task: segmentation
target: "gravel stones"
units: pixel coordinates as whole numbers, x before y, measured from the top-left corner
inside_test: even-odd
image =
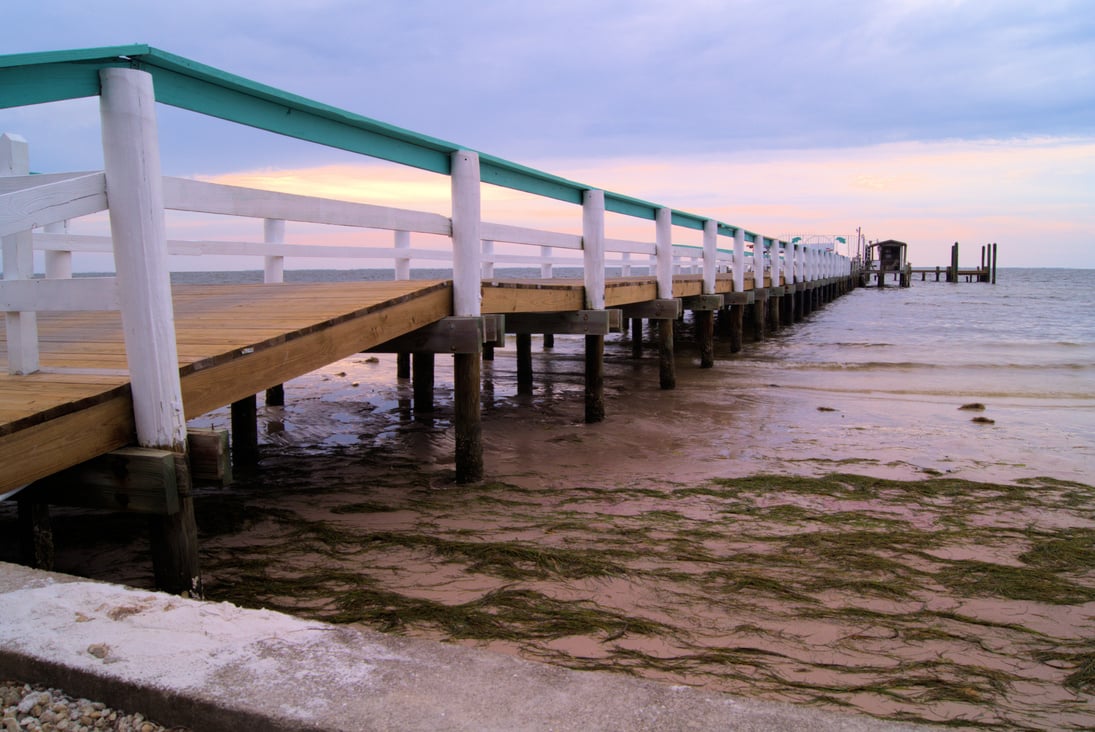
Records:
[[[94,730],[109,730],[113,732],[185,732],[180,728],[167,728],[148,720],[141,713],[129,714],[108,708],[105,704],[84,699],[73,699],[58,690],[11,681],[2,681],[0,685],[0,703],[2,710],[0,725],[1,732],[88,732]]]

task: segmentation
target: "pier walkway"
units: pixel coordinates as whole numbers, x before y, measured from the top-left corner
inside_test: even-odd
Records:
[[[413,355],[415,400],[432,398],[432,357],[453,355],[453,423],[457,482],[482,480],[481,361],[511,333],[516,336],[519,392],[531,380],[531,334],[585,336],[585,419],[604,421],[604,338],[630,324],[635,333],[644,320],[656,322],[660,387],[674,388],[673,325],[690,310],[700,339],[701,368],[713,365],[714,322],[725,320],[732,351],[739,350],[746,313],[756,335],[797,319],[855,285],[855,263],[832,248],[765,236],[725,222],[569,180],[305,99],[142,45],[0,56],[0,110],[98,96],[104,170],[32,174],[29,143],[17,134],[0,134],[0,232],[3,260],[0,401],[0,494],[18,493],[30,559],[49,535],[47,505],[90,505],[150,513],[156,585],[170,591],[202,595],[191,485],[201,470],[226,475],[227,434],[195,435],[186,421],[231,403],[234,453],[253,444],[255,394],[362,350],[400,353],[400,376],[409,375]],[[170,106],[447,177],[451,193],[449,214],[226,185],[162,175],[156,105]],[[487,184],[574,206],[573,220],[552,231],[484,219],[481,193]],[[171,285],[171,264],[180,256],[253,258],[262,262],[263,284],[215,286]],[[395,281],[311,284],[284,282],[285,261],[300,257],[390,269]],[[109,255],[116,276],[74,277],[73,257],[87,253]],[[452,272],[448,280],[411,281],[411,261]],[[539,279],[509,280],[496,277],[495,267],[539,267]],[[195,219],[208,231],[230,221],[224,239],[195,239],[192,233]],[[239,232],[251,225],[260,236],[242,240]]]

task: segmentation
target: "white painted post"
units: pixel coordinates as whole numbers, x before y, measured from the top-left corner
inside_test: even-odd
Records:
[[[284,279],[284,257],[276,255],[265,255],[264,260],[264,283],[282,283]],[[275,244],[285,244],[285,221],[280,219],[264,219],[264,243]]]
[[[169,275],[160,160],[155,116],[152,77],[144,71],[122,68],[108,68],[100,71],[102,89],[100,102],[105,171],[114,254],[137,433],[139,445],[186,452],[186,428],[182,400]]]
[[[771,266],[770,264],[772,286],[777,287],[781,286],[780,277],[782,268],[782,264],[780,260],[781,243],[778,239],[773,241],[771,249]]]
[[[744,230],[739,227],[735,230],[734,241],[733,282],[734,291],[739,293],[744,291],[744,278],[745,266],[744,243]]]
[[[454,302],[454,316],[479,316],[481,312],[481,236],[481,188],[479,158],[477,153],[468,151],[456,151],[451,157],[452,219]]]
[[[595,310],[605,309],[605,200],[603,191],[592,189],[583,192],[583,210],[582,214],[584,283],[585,287],[585,308]]]
[[[396,252],[394,263],[394,279],[398,281],[406,280],[410,280],[410,257],[399,251],[410,249],[410,231],[394,231],[394,245]]]
[[[631,264],[631,252],[623,252],[621,255],[622,259],[621,268],[621,277],[628,277],[632,275]]]
[[[551,279],[553,275],[553,264],[550,262],[541,262],[541,279]],[[540,256],[546,258],[552,256],[553,248],[549,246],[540,246]]]
[[[48,250],[44,253],[45,275],[47,279],[70,279],[72,275],[72,251]],[[43,230],[48,233],[59,234],[67,234],[69,229],[68,220],[44,225]]]
[[[494,252],[494,242],[491,240],[483,240],[481,244],[481,266],[483,279],[490,279],[494,277],[494,262],[493,258]]]
[[[764,279],[765,275],[764,254],[764,236],[757,234],[753,242],[754,284],[754,290],[761,290],[765,288]]]
[[[704,222],[703,233],[703,294],[715,294],[717,265],[717,222],[709,219]]]
[[[5,321],[8,355],[8,372],[13,375],[24,375],[34,373],[40,369],[37,333],[37,320],[35,312],[5,312]],[[0,245],[3,257],[3,274],[6,281],[30,279],[33,275],[33,240],[31,230],[4,236]],[[20,136],[6,133],[0,137],[0,176],[20,176],[29,174],[29,144]]]
[[[661,299],[673,299],[673,266],[671,209],[664,207],[657,210],[655,222],[656,234],[655,248],[656,266],[657,296]]]

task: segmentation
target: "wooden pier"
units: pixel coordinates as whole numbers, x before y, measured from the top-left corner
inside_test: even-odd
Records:
[[[226,476],[230,471],[226,436],[188,431],[187,420],[231,404],[235,460],[253,457],[255,395],[267,389],[268,404],[286,381],[361,351],[399,352],[401,374],[414,353],[415,399],[432,399],[432,360],[437,353],[454,357],[454,421],[457,481],[474,482],[484,478],[480,418],[480,360],[510,334],[516,335],[519,388],[531,380],[530,333],[585,336],[585,419],[590,423],[612,418],[604,408],[604,337],[645,320],[658,321],[659,385],[674,388],[674,323],[691,310],[701,342],[701,368],[713,365],[716,315],[735,352],[747,323],[758,339],[853,288],[859,275],[850,260],[830,250],[762,236],[719,221],[569,181],[285,94],[144,46],[0,57],[3,107],[95,95],[100,96],[105,171],[30,175],[28,144],[12,134],[0,137],[0,221],[4,273],[0,294],[0,494],[18,494],[29,561],[48,565],[48,504],[86,505],[151,514],[155,582],[165,590],[202,595],[191,490],[194,475]],[[448,175],[452,186],[451,216],[163,177],[160,171],[155,101]],[[479,197],[484,182],[575,204],[576,234],[484,222]],[[262,258],[265,283],[250,285],[170,285],[169,266],[171,254],[244,255]],[[394,268],[394,282],[283,283],[284,258],[298,256],[385,261]],[[263,235],[254,242],[169,239],[165,219],[173,210],[253,219]],[[286,221],[392,233],[389,247],[286,244]],[[81,251],[113,252],[117,276],[72,278],[71,255]],[[650,239],[625,240],[606,237],[606,211],[652,222]],[[71,235],[67,222],[103,211],[110,213],[110,236]],[[410,281],[410,261],[442,261],[452,268],[451,280]],[[494,266],[539,264],[540,279],[505,280],[494,277]],[[702,232],[702,246],[674,244],[674,229]],[[411,236],[443,237],[448,247],[411,247]],[[579,279],[556,279],[552,267],[579,265]],[[32,275],[35,250],[45,252],[45,279]]]

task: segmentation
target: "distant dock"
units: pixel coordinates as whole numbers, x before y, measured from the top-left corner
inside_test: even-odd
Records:
[[[936,282],[967,282],[996,283],[997,259],[997,243],[983,245],[981,249],[981,261],[979,267],[959,267],[959,243],[955,242],[951,248],[951,261],[947,266],[915,267],[906,261],[907,243],[894,240],[886,240],[868,245],[866,258],[859,270],[859,285],[864,286],[886,287],[887,276],[891,278],[894,285],[909,287],[916,274],[921,274],[920,281],[927,281],[928,275],[933,275]]]

